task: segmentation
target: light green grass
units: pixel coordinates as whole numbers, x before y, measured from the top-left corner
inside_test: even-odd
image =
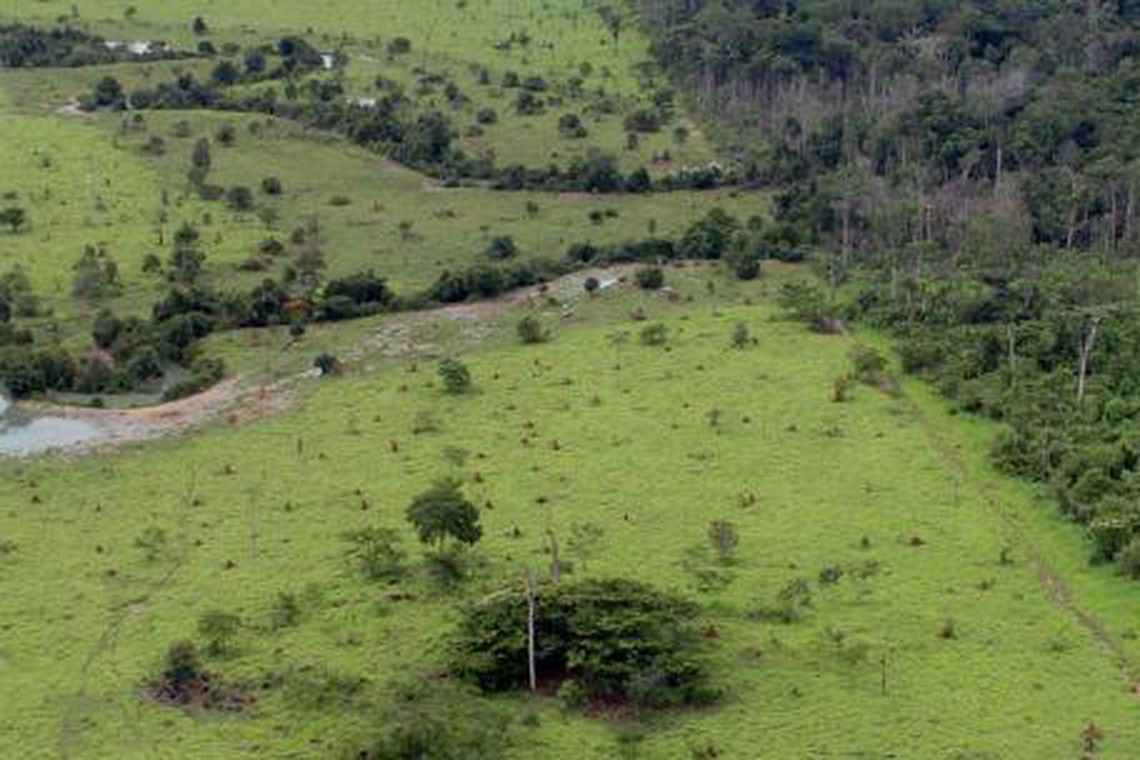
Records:
[[[148,253],[168,257],[172,233],[184,220],[200,225],[207,261],[207,280],[223,288],[250,288],[267,276],[278,276],[289,261],[284,257],[268,272],[241,272],[236,267],[255,253],[258,242],[273,236],[287,242],[290,230],[315,216],[320,222],[329,278],[370,268],[387,278],[398,293],[409,294],[429,286],[444,269],[456,270],[489,260],[482,254],[493,236],[513,235],[523,257],[558,258],[575,242],[613,243],[656,235],[678,237],[688,225],[716,204],[743,218],[767,211],[767,195],[749,191],[684,192],[641,196],[601,196],[498,192],[479,189],[445,189],[419,175],[326,134],[307,132],[286,122],[233,114],[158,112],[146,114],[143,128],[124,130],[119,116],[101,115],[94,118],[3,115],[13,171],[0,180],[0,192],[14,190],[28,211],[29,227],[19,235],[0,232],[0,269],[19,264],[28,272],[36,290],[69,334],[87,334],[90,311],[105,304],[123,313],[145,313],[163,291],[163,281],[140,270]],[[257,207],[275,207],[281,219],[270,229],[253,212],[235,213],[222,202],[205,203],[196,196],[186,178],[192,144],[200,136],[212,137],[223,121],[239,126],[239,136],[233,148],[214,143],[211,182],[224,186],[247,185],[255,191]],[[71,298],[71,268],[85,245],[103,242],[119,266],[124,284],[123,295],[104,304],[78,305]],[[150,134],[166,139],[167,155],[151,158],[141,149]],[[278,198],[260,192],[262,178],[280,177],[286,191]],[[598,226],[588,219],[589,212],[612,210],[620,215]],[[174,137],[174,123],[183,119],[192,124],[192,137]],[[399,223],[412,222],[413,235],[405,240]],[[268,124],[257,137],[248,130],[253,123]],[[349,206],[330,205],[334,196],[348,197]],[[528,202],[539,206],[536,214],[527,213]]]
[[[741,544],[734,582],[721,594],[704,595],[703,622],[716,626],[714,676],[729,692],[722,707],[652,720],[638,757],[674,759],[711,740],[730,758],[817,756],[1030,758],[1075,756],[1086,720],[1105,728],[1103,757],[1130,758],[1140,739],[1120,668],[1070,613],[1049,601],[1027,556],[1032,546],[1066,569],[1083,550],[1076,530],[1056,528],[1026,488],[996,479],[980,458],[991,429],[945,417],[938,402],[912,388],[901,401],[862,387],[846,405],[827,401],[831,380],[847,368],[850,339],[810,335],[797,325],[773,321],[766,282],[708,296],[705,274],[672,272],[671,282],[693,302],[673,305],[644,294],[612,295],[578,307],[580,324],[563,324],[552,343],[526,349],[511,342],[512,314],[482,348],[465,355],[476,378],[476,393],[459,399],[441,394],[430,364],[372,362],[372,370],[310,385],[298,410],[263,422],[73,463],[47,461],[7,466],[0,487],[0,533],[19,545],[0,565],[0,619],[5,621],[0,755],[91,757],[328,757],[342,740],[376,729],[370,709],[305,711],[270,689],[247,715],[232,717],[190,716],[141,701],[137,689],[171,640],[192,635],[197,615],[215,606],[239,613],[248,622],[233,658],[210,662],[221,672],[258,683],[265,672],[296,664],[322,664],[369,677],[377,700],[392,677],[436,671],[457,604],[514,578],[524,563],[543,568],[542,534],[549,525],[565,538],[574,523],[593,522],[606,530],[597,556],[576,563],[575,577],[619,575],[696,593],[679,563],[712,519],[728,518],[740,526]],[[342,558],[341,530],[377,523],[412,534],[402,521],[403,507],[431,479],[450,472],[465,477],[467,493],[484,508],[486,570],[458,595],[442,595],[420,576],[405,582],[414,601],[384,602],[385,588],[358,579]],[[538,728],[522,728],[518,757],[615,757],[615,729],[542,705]],[[1135,617],[1138,603],[1109,572],[1082,570],[1069,579],[1078,598],[1115,626]],[[744,613],[798,575],[816,587],[814,609],[803,622],[788,626],[749,621]],[[671,352],[629,343],[618,356],[606,336],[643,324],[615,320],[639,303],[672,330]],[[320,591],[300,628],[259,634],[275,592],[311,586]],[[881,564],[879,575],[820,589],[815,576],[828,563],[851,567],[872,560]],[[175,547],[165,559],[148,564],[131,542],[149,525],[165,528]],[[840,658],[824,633],[830,626],[869,646],[868,660],[852,665]],[[728,333],[738,320],[749,324],[760,344],[742,352],[728,348]],[[413,417],[427,409],[439,418],[442,432],[412,436]],[[458,447],[471,455],[461,469],[447,462],[444,450]],[[878,657],[888,652],[888,694],[881,695]],[[936,633],[948,617],[954,619],[958,638],[943,641]],[[964,475],[948,452],[960,446],[969,465]],[[1013,545],[1013,566],[996,562],[1005,543]],[[712,408],[722,410],[719,433],[706,420]],[[1022,527],[1013,532],[989,496]],[[756,505],[741,507],[739,495],[756,493]]]
[[[636,151],[625,150],[624,114],[649,104],[643,82],[655,88],[667,85],[661,77],[644,77],[637,67],[649,60],[648,43],[629,18],[616,44],[591,3],[569,0],[546,2],[539,7],[517,0],[479,0],[462,6],[453,0],[371,3],[343,0],[318,5],[257,0],[225,6],[196,2],[138,4],[135,18],[123,18],[124,6],[117,2],[23,2],[6,0],[0,3],[0,17],[48,24],[79,9],[70,22],[91,29],[110,39],[162,39],[192,50],[199,40],[190,33],[191,19],[201,14],[208,22],[213,43],[233,42],[245,46],[269,42],[288,34],[302,34],[326,51],[343,50],[350,58],[345,81],[352,97],[378,96],[373,84],[378,74],[401,83],[412,93],[422,72],[443,73],[458,84],[471,103],[456,111],[441,95],[419,99],[421,107],[438,107],[450,115],[462,135],[481,106],[492,106],[500,115],[500,123],[486,127],[483,137],[462,139],[465,149],[477,156],[488,152],[502,162],[544,167],[553,160],[563,164],[596,145],[614,153],[627,168],[645,164],[656,173],[711,160],[715,155],[699,126],[682,117],[656,134],[644,135]],[[582,75],[588,96],[603,92],[619,98],[620,112],[609,116],[585,118],[585,109],[592,97],[570,98],[541,116],[515,116],[512,102],[518,91],[499,88],[505,72],[543,76],[553,88],[549,94],[562,94],[569,79]],[[38,104],[57,94],[66,99],[86,90],[105,72],[136,84],[151,66],[127,65],[74,71],[59,75],[60,81],[33,96]],[[591,133],[584,141],[559,138],[556,121],[562,112],[579,112]],[[384,45],[396,36],[409,37],[414,48],[410,54],[389,60]],[[531,37],[530,43],[497,50],[495,44],[524,31]],[[682,122],[690,129],[691,137],[683,146],[673,142],[672,127]],[[475,73],[481,67],[490,71],[492,86],[477,85]],[[652,164],[652,158],[669,150],[671,163]],[[208,71],[209,64],[181,63],[182,68]],[[161,64],[156,70],[164,72],[180,64]],[[582,64],[589,64],[589,73],[583,77]]]

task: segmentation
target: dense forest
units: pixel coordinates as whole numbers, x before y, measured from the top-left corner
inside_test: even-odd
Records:
[[[820,325],[840,317],[862,320],[897,334],[905,370],[927,375],[964,410],[986,414],[1009,425],[992,453],[1002,468],[1050,484],[1066,514],[1089,527],[1096,561],[1119,560],[1127,574],[1140,578],[1140,509],[1136,505],[1140,445],[1134,430],[1140,407],[1136,268],[1140,131],[1134,113],[1140,86],[1140,4],[1133,2],[968,2],[889,0],[870,2],[731,0],[636,0],[660,63],[707,113],[724,147],[741,161],[756,162],[765,181],[777,188],[776,216],[795,236],[819,245],[817,262],[831,292],[803,288],[786,295],[793,310]]]

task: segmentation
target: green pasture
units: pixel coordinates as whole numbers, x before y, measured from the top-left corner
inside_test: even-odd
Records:
[[[476,381],[473,394],[445,396],[429,360],[360,360],[348,376],[305,384],[295,410],[264,421],[76,461],[49,459],[5,466],[0,485],[0,535],[16,546],[0,563],[0,667],[6,687],[0,695],[0,755],[31,757],[330,757],[385,728],[375,717],[393,679],[437,673],[459,603],[515,581],[524,566],[544,572],[544,532],[551,528],[567,544],[575,525],[595,524],[603,537],[590,553],[565,552],[576,577],[624,576],[683,591],[702,602],[715,680],[728,690],[719,708],[652,717],[640,727],[573,716],[540,699],[537,725],[518,725],[511,757],[616,757],[622,751],[646,758],[678,758],[712,744],[727,758],[790,757],[1042,758],[1076,756],[1083,726],[1091,719],[1106,732],[1101,757],[1131,758],[1138,741],[1135,697],[1106,645],[1045,593],[1036,557],[1068,573],[1072,601],[1103,620],[1113,641],[1134,657],[1136,601],[1110,572],[1078,566],[1083,548],[1077,531],[1053,522],[1030,489],[995,477],[983,460],[990,428],[948,417],[939,402],[909,384],[900,399],[860,386],[847,404],[828,400],[833,379],[847,369],[854,338],[821,336],[773,318],[772,281],[733,286],[713,273],[685,269],[668,273],[682,303],[626,290],[578,302],[573,320],[558,322],[559,308],[539,313],[557,332],[551,343],[522,347],[512,337],[518,309],[491,327],[481,347],[466,349],[454,325],[418,336],[468,361]],[[189,714],[151,704],[139,692],[170,640],[194,636],[197,617],[211,608],[232,611],[244,619],[233,655],[209,660],[210,667],[257,690],[258,704],[240,715]],[[457,475],[481,510],[486,535],[475,551],[483,566],[459,590],[445,591],[426,578],[402,509],[433,478]],[[346,560],[342,531],[370,525],[393,527],[406,536],[414,573],[397,587],[366,583]],[[725,589],[701,592],[685,558],[708,561],[706,527],[714,518],[734,521],[742,540]],[[288,681],[306,668],[365,676],[369,684],[347,707],[307,708]],[[803,621],[786,625],[753,619],[751,612],[798,576],[813,587],[813,604]],[[274,632],[267,623],[275,595],[287,590],[305,599],[301,624]],[[134,542],[147,528],[162,528],[169,540],[152,561]],[[637,333],[656,321],[669,327],[668,348],[641,346]],[[758,341],[742,351],[729,347],[729,333],[742,321]],[[818,581],[825,566],[844,571],[836,584]],[[523,697],[498,698],[522,714]],[[647,312],[648,322],[628,321],[636,306]],[[435,432],[411,432],[434,420]]]

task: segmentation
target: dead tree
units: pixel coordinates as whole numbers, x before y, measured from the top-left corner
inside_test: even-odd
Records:
[[[1091,356],[1094,349],[1100,323],[1103,319],[1103,315],[1095,315],[1089,320],[1088,325],[1082,333],[1079,348],[1079,362],[1077,396],[1078,405],[1082,404],[1085,396],[1087,381],[1087,377]]]
[[[527,623],[528,641],[528,658],[529,686],[532,693],[536,692],[535,639],[535,612],[536,608],[534,586],[531,572],[528,567],[524,572],[524,578],[528,604],[528,619]]]

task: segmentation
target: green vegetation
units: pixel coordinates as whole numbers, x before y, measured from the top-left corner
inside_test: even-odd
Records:
[[[75,424],[94,437],[60,454],[0,462],[0,757],[16,757],[701,758],[842,756],[1131,758],[1140,739],[1134,715],[1140,677],[1140,571],[1138,330],[1132,76],[1137,22],[1127,4],[745,2],[741,0],[442,0],[137,4],[43,0],[0,6],[0,387],[0,442]]]

